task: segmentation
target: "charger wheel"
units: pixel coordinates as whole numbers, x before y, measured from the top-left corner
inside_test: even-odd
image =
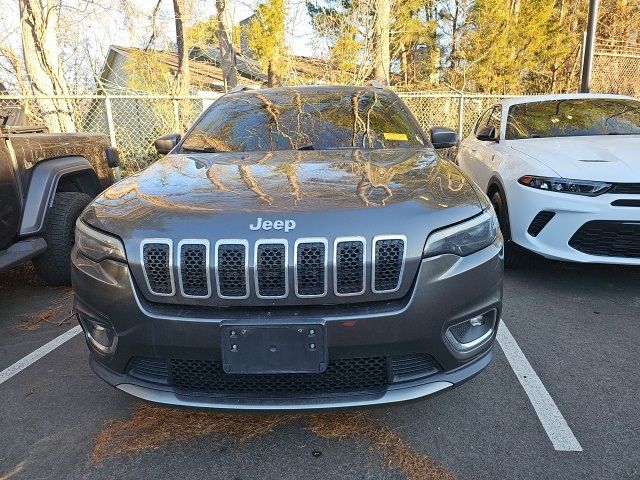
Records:
[[[505,258],[505,268],[514,269],[521,267],[526,263],[528,256],[524,250],[512,242],[509,221],[507,204],[503,196],[500,191],[496,191],[492,195],[490,200],[496,213],[501,231],[504,238]]]

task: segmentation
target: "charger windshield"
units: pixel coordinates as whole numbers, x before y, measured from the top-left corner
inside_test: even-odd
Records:
[[[516,104],[510,107],[507,120],[505,140],[511,140],[533,138],[608,135],[640,135],[640,102],[634,100],[598,98],[594,99],[567,99]]]
[[[293,150],[327,150],[349,148],[378,149],[423,147],[427,143],[415,121],[399,98],[393,94],[375,89],[308,91],[301,89],[246,92],[224,96],[212,105],[184,141],[181,151],[230,152]]]

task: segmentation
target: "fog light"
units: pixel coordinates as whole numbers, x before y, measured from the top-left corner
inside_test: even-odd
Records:
[[[446,331],[445,335],[455,349],[464,352],[471,350],[481,345],[490,338],[493,334],[496,316],[496,310],[492,310],[463,321],[449,327]]]
[[[117,341],[117,336],[113,327],[103,322],[99,322],[82,315],[78,315],[79,320],[84,329],[85,336],[90,345],[103,354],[109,354],[114,351]]]

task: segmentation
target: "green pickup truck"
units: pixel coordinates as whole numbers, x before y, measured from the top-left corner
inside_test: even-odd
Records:
[[[114,168],[118,167],[118,152],[109,146],[108,136],[98,134],[76,133],[49,133],[44,126],[25,126],[23,109],[18,105],[0,108],[0,273],[32,258],[38,275],[51,285],[70,284],[70,252],[74,242],[74,231],[76,218],[88,203],[103,190],[114,182]]]

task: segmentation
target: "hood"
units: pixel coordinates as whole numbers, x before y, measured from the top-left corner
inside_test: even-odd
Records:
[[[226,236],[236,227],[243,232],[259,217],[272,218],[304,219],[309,233],[322,234],[322,226],[313,218],[320,218],[317,212],[322,212],[324,220],[338,217],[357,232],[360,221],[370,223],[387,218],[400,230],[403,222],[411,220],[411,214],[442,213],[443,226],[478,214],[482,207],[472,184],[453,163],[437,158],[432,149],[413,149],[364,151],[356,150],[194,154],[168,155],[141,172],[125,179],[103,192],[85,211],[84,219],[95,227],[118,235],[125,240],[137,237],[172,237],[174,232],[183,237],[199,238],[208,225],[227,226]],[[353,210],[369,211],[373,218],[353,217]],[[223,233],[210,231],[211,236]]]
[[[610,136],[594,136],[526,139],[507,141],[508,145],[515,150],[534,158],[556,172],[560,177],[577,179],[612,182],[640,182],[640,135],[612,135]]]
[[[292,246],[297,239],[324,237],[331,245],[337,237],[364,237],[368,245],[378,235],[401,235],[406,238],[406,258],[402,286],[396,292],[370,297],[353,296],[352,301],[400,298],[408,292],[419,264],[427,236],[432,230],[456,223],[478,214],[483,209],[474,185],[450,162],[438,159],[432,149],[408,150],[366,150],[272,152],[259,154],[229,153],[167,156],[145,170],[122,181],[107,190],[85,209],[83,219],[97,228],[118,235],[124,242],[128,262],[136,282],[149,301],[200,305],[197,299],[152,296],[146,289],[140,251],[142,242],[149,239],[170,239],[175,246],[185,239],[204,239],[212,243],[222,239],[240,239],[252,246],[265,239],[279,239]],[[212,305],[236,305],[244,300],[211,298]],[[252,298],[252,305],[271,305],[275,300]],[[285,304],[297,301],[291,296],[279,302]],[[316,303],[327,303],[327,298],[316,298]]]

